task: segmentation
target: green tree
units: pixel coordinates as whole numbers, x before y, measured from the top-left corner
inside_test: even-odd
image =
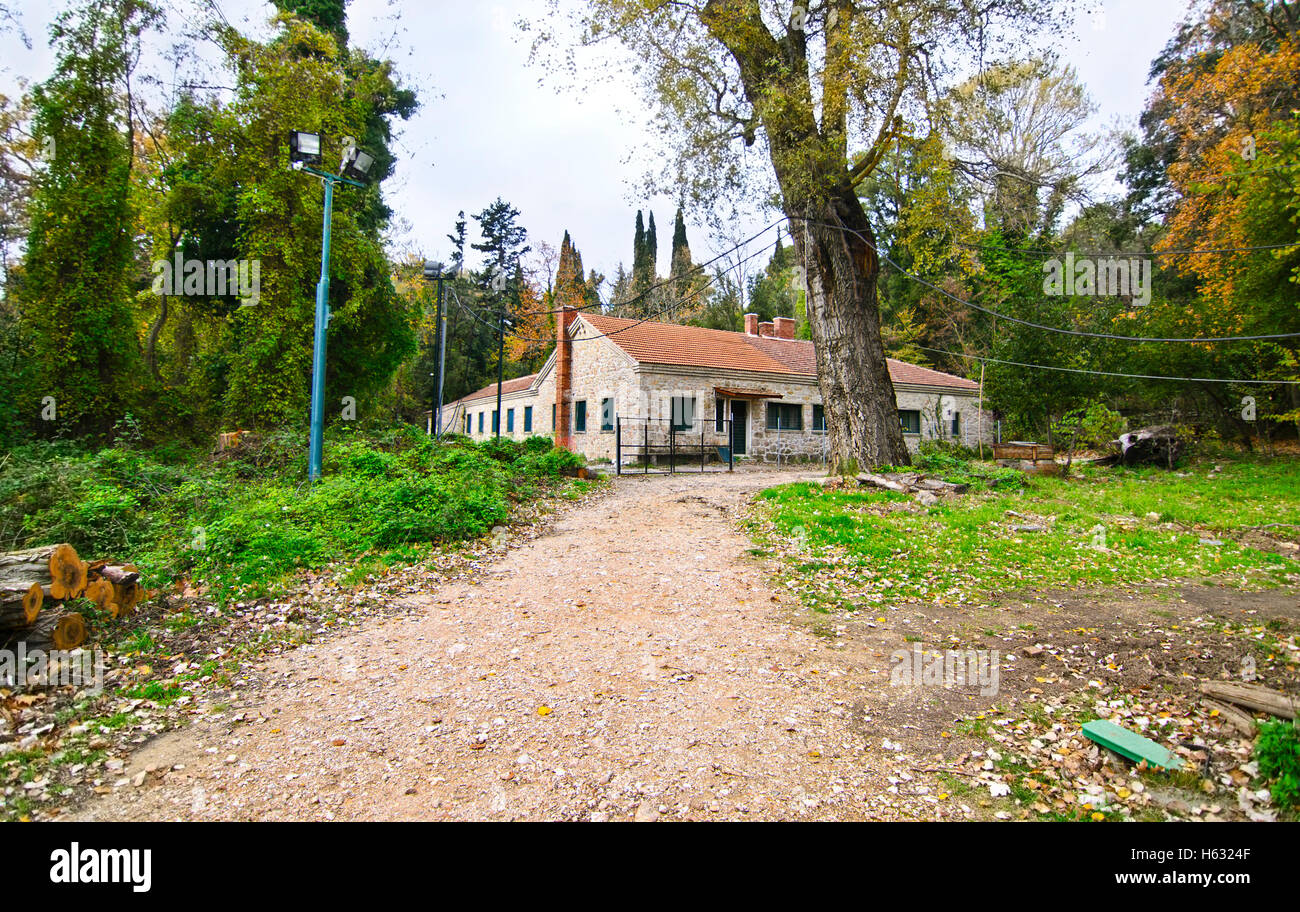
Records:
[[[641,313],[647,310],[645,297],[654,281],[654,273],[649,254],[649,248],[643,214],[641,210],[637,210],[630,292],[636,300],[633,306],[637,313]]]
[[[329,348],[326,400],[336,402],[349,395],[362,404],[383,387],[416,343],[410,302],[395,292],[381,238],[389,215],[379,184],[392,171],[394,160],[389,148],[391,118],[411,116],[415,108],[414,95],[396,83],[390,64],[340,46],[336,36],[299,17],[282,14],[276,19],[277,35],[265,45],[251,40],[220,23],[212,26],[238,78],[234,102],[223,109],[221,140],[232,150],[223,179],[238,188],[237,219],[241,257],[262,264],[262,289],[257,306],[240,307],[226,322],[222,339],[225,416],[232,423],[259,425],[304,420],[308,403],[315,285],[318,278],[323,199],[318,184],[287,168],[286,125],[318,131],[331,145],[325,149],[328,158],[341,159],[343,137],[352,137],[376,158],[367,189],[345,188],[336,193],[332,230]]]
[[[41,141],[50,140],[55,154],[36,182],[23,275],[23,317],[32,337],[37,397],[53,397],[58,418],[77,433],[103,433],[140,400],[143,392],[132,308],[134,214],[129,193],[135,134],[130,108],[132,72],[140,51],[141,34],[159,24],[159,9],[141,0],[88,0],[60,14],[50,32],[57,57],[53,75],[32,92],[36,134]],[[24,404],[34,420],[42,409],[39,401]]]
[[[645,3],[640,0],[587,0],[581,41],[592,45],[614,38],[639,57],[648,97],[662,115],[657,121],[676,152],[666,175],[675,185],[687,184],[695,197],[713,199],[742,192],[750,175],[744,150],[761,142],[791,227],[799,261],[807,265],[809,325],[819,351],[819,381],[826,406],[832,472],[908,461],[882,341],[877,293],[880,266],[873,229],[857,196],[857,186],[872,173],[911,115],[924,116],[935,76],[981,66],[991,35],[1018,42],[1019,32],[1066,21],[1064,6],[1049,0],[1006,0],[983,7],[977,16],[963,0],[940,0],[922,5],[898,0],[869,4],[848,0],[779,4],[748,0],[710,0],[694,4]]]

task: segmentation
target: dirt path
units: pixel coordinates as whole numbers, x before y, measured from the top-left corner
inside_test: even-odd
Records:
[[[268,662],[257,696],[246,705],[215,709],[189,729],[157,739],[139,751],[119,786],[74,816],[84,819],[841,819],[934,817],[935,799],[925,794],[894,795],[863,696],[880,672],[855,665],[831,642],[789,622],[792,610],[769,589],[748,541],[734,529],[735,511],[760,489],[801,477],[796,473],[752,472],[721,475],[618,479],[615,494],[562,519],[552,532],[506,555],[481,583],[429,591],[420,612]]]

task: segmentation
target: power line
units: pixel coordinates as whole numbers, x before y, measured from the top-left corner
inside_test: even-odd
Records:
[[[1300,385],[1300,381],[1278,380],[1247,380],[1164,376],[1160,375],[1147,375],[1071,368],[1049,365],[1031,364],[965,354],[916,345],[920,350],[974,361],[980,363],[991,363],[1018,367],[1121,378],[1182,382],[1217,383],[1245,385]]]
[[[620,302],[620,306],[632,305],[645,298],[654,291],[682,280],[700,272],[730,254],[746,246],[789,219],[783,217],[773,222],[754,235],[726,250],[709,260],[696,266],[677,276],[670,276],[662,281],[653,284],[639,294],[628,300]],[[519,316],[555,315],[562,313],[563,309],[520,312]],[[589,304],[574,308],[577,312],[597,307],[605,307],[604,302]]]
[[[1049,332],[1080,337],[1147,343],[1181,343],[1198,344],[1227,342],[1268,341],[1300,337],[1300,332],[1243,336],[1178,338],[1138,337],[1070,329],[1039,324],[1001,313],[958,297],[910,272],[894,261],[871,241],[854,229],[844,226],[818,222],[798,216],[787,216],[789,220],[796,220],[853,234],[870,247],[878,257],[893,267],[902,275],[958,303],[1002,320]]]
[[[716,281],[718,277],[714,276],[708,278],[701,287],[691,292],[688,296],[673,301],[658,311],[637,319],[630,325],[607,333],[597,333],[593,335],[576,339],[571,341],[592,341],[603,338],[608,338],[630,330],[696,300]],[[779,238],[778,241],[768,244],[743,258],[740,262],[742,264],[773,249],[780,243]],[[517,332],[510,332],[510,336],[521,341],[538,344],[554,341],[553,339],[540,339],[522,335]],[[562,313],[562,311],[542,311],[535,314],[551,314]],[[746,243],[751,242],[755,238],[751,238]],[[491,327],[495,333],[497,328]],[[574,310],[582,311],[581,307]],[[457,304],[461,303],[457,297]],[[633,303],[629,301],[621,304]]]
[[[1300,248],[1300,241],[1294,244],[1261,245],[1242,247],[1210,248],[1191,248],[1162,251],[1142,251],[1134,252],[1112,251],[1057,251],[1041,249],[1029,249],[1011,248],[960,242],[954,242],[954,246],[970,249],[984,250],[1058,258],[1070,253],[1085,257],[1112,257],[1121,259],[1146,257],[1155,258],[1171,256],[1249,252],[1293,248]]]

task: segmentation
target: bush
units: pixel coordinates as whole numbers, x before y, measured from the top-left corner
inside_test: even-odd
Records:
[[[1053,434],[1063,449],[1072,445],[1074,449],[1104,450],[1124,431],[1125,422],[1122,416],[1101,402],[1094,402],[1083,408],[1070,411],[1053,425]]]
[[[540,455],[529,455],[522,458],[518,465],[528,475],[542,477],[557,478],[566,473],[571,474],[587,463],[584,457],[565,449],[556,447]]]
[[[1292,812],[1300,811],[1300,730],[1295,723],[1281,721],[1263,722],[1259,728],[1259,736],[1255,746],[1255,758],[1258,764],[1260,777],[1268,784],[1274,803],[1278,808]]]
[[[480,451],[489,456],[501,462],[512,463],[519,459],[524,452],[524,445],[508,437],[490,438],[479,444]]]
[[[419,548],[478,537],[509,519],[511,503],[542,493],[550,480],[583,463],[581,457],[552,447],[548,438],[477,445],[463,438],[436,441],[410,427],[371,433],[337,427],[327,436],[325,474],[315,486],[306,486],[306,436],[293,429],[248,437],[238,449],[212,456],[207,448],[152,450],[110,448],[85,452],[68,443],[34,443],[15,449],[0,464],[0,550],[67,541],[87,560],[109,557],[137,562],[150,586],[163,585],[189,572],[209,583],[218,600],[269,593],[295,570],[387,549],[406,548],[414,560]]]

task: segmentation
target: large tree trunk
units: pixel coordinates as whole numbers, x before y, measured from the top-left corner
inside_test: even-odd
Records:
[[[880,133],[874,151],[850,170],[848,143],[849,74],[841,71],[853,43],[843,16],[828,30],[827,45],[835,49],[825,66],[837,76],[824,79],[820,105],[814,103],[805,33],[793,25],[779,41],[766,29],[758,0],[707,0],[699,14],[710,35],[728,49],[739,69],[744,91],[763,127],[800,264],[806,268],[807,315],[817,354],[817,365],[829,436],[831,472],[846,475],[888,464],[907,465],[909,461],[881,337],[877,295],[879,264],[874,236],[854,185],[875,166],[887,145],[888,131]],[[749,138],[756,123],[742,124]],[[885,117],[886,126],[894,121],[892,110]]]
[[[821,205],[808,205],[805,212],[789,212],[798,263],[806,264],[807,316],[816,350],[818,377],[824,404],[830,447],[830,473],[855,476],[859,470],[910,464],[881,336],[877,292],[879,268],[874,235],[854,191],[847,190]]]

